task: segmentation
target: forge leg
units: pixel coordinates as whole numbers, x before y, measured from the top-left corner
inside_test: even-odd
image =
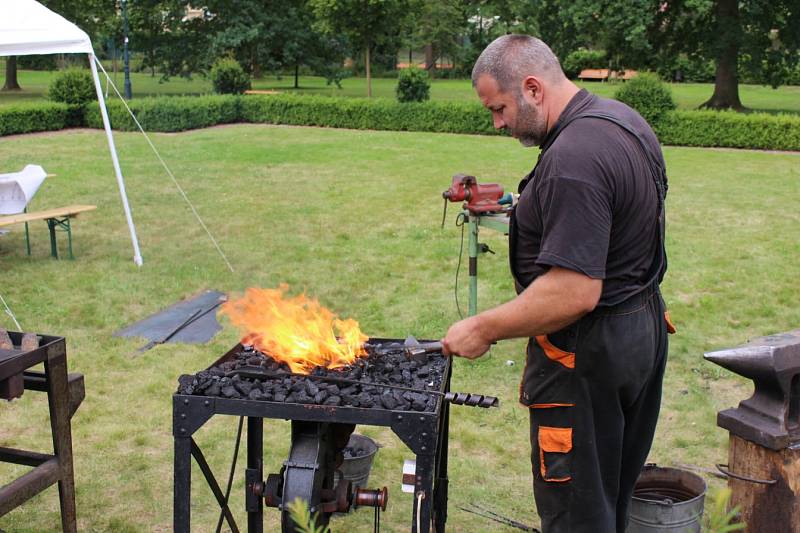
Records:
[[[448,432],[449,428],[449,403],[444,403],[442,415],[440,422],[439,439],[436,456],[436,470],[435,483],[433,497],[433,513],[434,529],[436,533],[444,533],[447,516],[448,487],[449,483],[448,474],[448,448],[449,436]]]
[[[416,489],[414,495],[412,533],[429,533],[431,523],[433,516],[433,488],[435,461],[435,455],[418,455],[416,457],[416,468],[417,476]]]
[[[191,437],[175,437],[174,442],[174,498],[173,531],[176,533],[190,533],[190,510],[191,488]]]
[[[248,494],[246,501],[248,516],[248,533],[263,533],[263,498],[254,495],[252,483],[263,481],[263,418],[248,417],[247,440],[247,462],[246,481]]]

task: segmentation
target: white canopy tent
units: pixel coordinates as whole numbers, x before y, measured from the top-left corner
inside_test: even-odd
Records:
[[[124,181],[120,167],[95,61],[97,61],[88,35],[77,26],[33,0],[0,0],[0,56],[34,55],[64,53],[88,54],[97,95],[117,181],[134,250],[134,264],[141,266],[143,262],[125,188]]]

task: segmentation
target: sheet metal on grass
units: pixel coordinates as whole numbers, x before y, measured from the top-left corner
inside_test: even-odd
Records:
[[[143,337],[158,342],[200,344],[205,343],[212,339],[221,328],[216,318],[216,311],[218,307],[226,298],[225,294],[217,291],[208,290],[192,298],[179,302],[164,310],[154,314],[114,333],[114,337]],[[197,316],[176,332],[177,329],[195,314]]]

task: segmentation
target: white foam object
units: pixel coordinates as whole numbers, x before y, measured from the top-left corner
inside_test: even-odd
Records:
[[[42,166],[29,164],[25,166],[23,170],[19,172],[0,174],[0,215],[7,215],[22,213],[44,181],[47,175]]]

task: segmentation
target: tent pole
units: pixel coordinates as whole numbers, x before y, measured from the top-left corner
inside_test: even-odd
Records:
[[[134,250],[134,262],[138,267],[143,264],[135,228],[129,205],[123,178],[117,155],[106,107],[97,69],[95,63],[96,59],[93,54],[89,54],[89,60],[91,68],[100,109],[115,171],[121,198]]]

